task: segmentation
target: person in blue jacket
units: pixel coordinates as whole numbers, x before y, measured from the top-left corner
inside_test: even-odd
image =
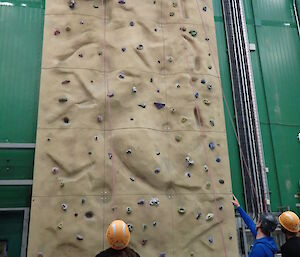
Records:
[[[262,213],[256,225],[253,221],[243,209],[240,205],[238,201],[234,195],[232,203],[236,207],[242,218],[250,230],[255,239],[253,246],[249,254],[249,257],[274,257],[278,250],[275,240],[270,235],[276,228],[278,224],[277,219],[270,213]]]

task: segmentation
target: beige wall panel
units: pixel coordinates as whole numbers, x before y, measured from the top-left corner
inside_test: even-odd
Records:
[[[44,39],[33,191],[28,251],[28,257],[93,257],[108,246],[105,240],[106,227],[113,219],[120,218],[133,225],[131,245],[142,257],[223,256],[237,257],[237,248],[233,208],[231,202],[231,184],[221,87],[219,73],[212,4],[211,0],[128,0],[123,4],[116,0],[76,0],[75,8],[71,9],[67,0],[46,0]],[[152,199],[159,199],[159,206],[150,206]],[[205,220],[208,214],[214,214],[213,220]],[[67,204],[67,210],[62,210],[62,204]],[[199,120],[195,109],[196,105],[200,115]],[[127,213],[126,207],[131,207],[131,213]],[[192,165],[187,164],[187,156]]]

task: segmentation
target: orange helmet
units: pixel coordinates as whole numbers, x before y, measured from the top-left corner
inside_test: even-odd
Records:
[[[111,247],[112,248],[116,250],[121,250],[127,247],[129,243],[130,239],[130,233],[127,225],[124,221],[120,220],[114,220],[109,226],[106,233],[107,242]]]
[[[285,211],[287,212],[283,212],[279,217],[279,221],[282,227],[283,227],[287,230],[291,232],[296,233],[299,231],[299,227],[300,223],[299,218],[294,212],[290,211]]]

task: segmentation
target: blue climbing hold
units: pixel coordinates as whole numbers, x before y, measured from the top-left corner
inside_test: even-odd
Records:
[[[164,103],[154,102],[154,104],[157,109],[161,109],[165,107],[165,104]]]
[[[124,0],[119,0],[118,3],[121,4],[125,4],[127,2]]]
[[[215,144],[212,142],[209,143],[209,148],[212,150],[216,149],[215,148]]]
[[[195,94],[195,98],[199,98],[199,93],[197,91]]]

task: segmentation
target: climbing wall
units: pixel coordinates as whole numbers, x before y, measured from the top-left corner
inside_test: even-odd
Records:
[[[83,257],[93,257],[108,246],[105,240],[105,230],[113,219],[124,219],[131,231],[131,246],[143,257],[165,257],[200,256],[237,257],[237,242],[233,210],[231,202],[231,184],[220,79],[219,74],[213,11],[211,0],[76,0],[47,0],[46,7],[42,69],[35,168],[28,252],[28,257]]]

